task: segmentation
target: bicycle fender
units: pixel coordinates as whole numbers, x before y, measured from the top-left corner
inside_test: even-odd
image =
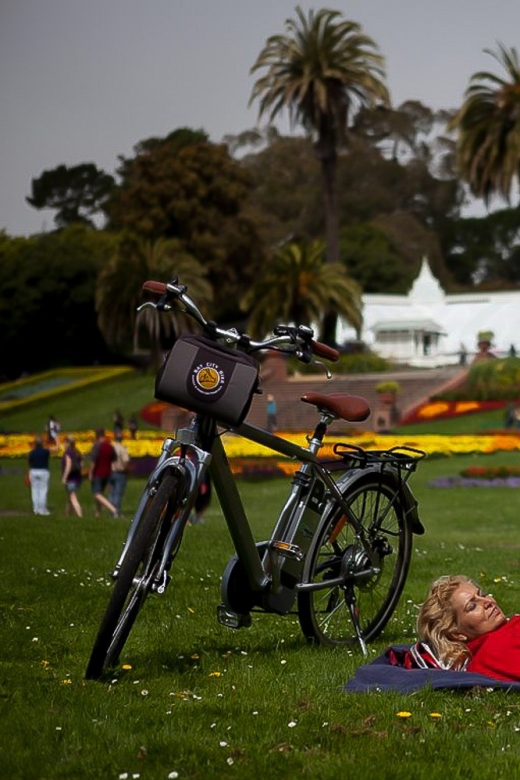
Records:
[[[425,533],[425,529],[419,517],[418,510],[418,502],[413,493],[408,483],[404,483],[401,481],[400,489],[401,487],[402,502],[404,513],[407,520],[411,525],[413,533],[417,535],[422,535]],[[397,470],[391,468],[386,470],[394,474],[396,481],[399,481],[399,476]]]
[[[411,524],[412,532],[418,535],[423,535],[425,530],[419,518],[418,511],[418,502],[407,483],[400,481],[398,475],[397,471],[386,466],[384,472],[387,475],[391,475],[395,481],[396,485],[396,490],[400,484],[401,498],[403,512],[407,522]],[[337,485],[343,493],[347,492],[358,480],[372,474],[376,478],[381,474],[382,468],[378,463],[362,468],[351,470],[337,480]],[[323,514],[319,529],[319,531],[326,522],[333,505],[334,499],[331,497],[330,505],[328,504]]]
[[[404,509],[407,520],[411,525],[413,533],[417,535],[422,535],[425,533],[425,529],[419,517],[418,510],[418,502],[411,490],[408,484],[402,485],[403,497],[403,501]]]

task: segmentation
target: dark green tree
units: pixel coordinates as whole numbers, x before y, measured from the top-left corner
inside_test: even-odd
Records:
[[[94,217],[102,215],[104,205],[107,201],[115,184],[114,178],[100,169],[93,163],[85,163],[72,167],[61,165],[53,169],[46,170],[37,178],[33,178],[31,182],[31,196],[26,198],[27,202],[36,209],[57,209],[54,220],[57,227],[62,228],[77,223],[95,227]]]
[[[340,237],[346,229],[360,226],[383,232],[402,266],[398,281],[392,268],[393,290],[405,292],[420,268],[422,257],[426,254],[443,283],[449,283],[449,275],[445,267],[440,243],[449,233],[449,220],[459,214],[460,188],[453,175],[437,176],[429,168],[442,166],[442,153],[428,152],[410,130],[410,144],[420,149],[420,158],[415,158],[410,150],[399,161],[385,151],[394,147],[394,142],[375,144],[375,132],[370,131],[368,140],[361,132],[351,135],[350,153],[338,159]],[[264,243],[272,249],[289,241],[307,241],[324,238],[325,233],[319,167],[308,138],[272,136],[267,146],[244,157],[242,162],[253,175],[254,185],[245,207]],[[379,276],[372,267],[364,274],[360,264],[354,263],[347,271],[363,288],[370,277],[370,291],[384,291],[389,278],[384,270]]]
[[[165,137],[152,136],[137,143],[133,148],[134,156],[129,158],[123,156],[119,156],[119,165],[116,172],[119,178],[120,186],[124,187],[130,184],[133,177],[135,159],[140,156],[154,153],[158,149],[166,144],[169,146],[170,153],[179,152],[182,148],[202,142],[209,142],[209,135],[203,129],[195,130],[185,127],[181,127],[171,132]]]
[[[501,289],[510,288],[520,285],[520,205],[515,208],[498,210],[483,217],[475,217],[451,221],[449,225],[450,232],[446,254],[446,262],[457,284],[467,288],[475,286],[491,289]]]
[[[31,373],[59,366],[84,366],[98,362],[117,361],[118,357],[109,351],[98,327],[94,303],[96,279],[99,271],[110,255],[112,238],[102,231],[94,231],[83,226],[73,226],[62,230],[27,238],[10,239],[4,236],[0,242],[0,316],[2,372],[14,379],[23,372]]]
[[[288,110],[292,124],[300,123],[304,129],[313,139],[322,170],[326,228],[327,262],[336,263],[339,258],[339,219],[337,177],[338,150],[347,146],[348,137],[346,130],[356,111],[363,106],[390,102],[385,83],[384,61],[372,39],[364,34],[357,23],[343,19],[339,11],[322,9],[317,12],[310,10],[307,17],[298,5],[295,19],[286,20],[286,34],[270,36],[250,72],[265,71],[254,84],[250,102],[259,100],[259,117],[267,115],[271,122],[284,110]],[[326,313],[323,325],[323,339],[330,342],[334,337],[336,317],[333,311]]]
[[[271,249],[292,240],[306,240],[323,236],[324,232],[322,211],[320,207],[321,191],[320,169],[309,139],[304,137],[286,137],[271,133],[268,145],[242,158],[242,164],[252,175],[253,185],[244,206],[245,211],[254,222],[264,244]]]
[[[239,316],[238,301],[262,266],[263,248],[253,223],[241,208],[251,185],[251,177],[245,168],[231,157],[225,145],[217,145],[198,139],[194,143],[180,142],[178,137],[169,136],[162,141],[145,142],[133,160],[126,160],[123,167],[124,179],[107,208],[113,229],[128,229],[145,239],[152,241],[161,238],[176,238],[186,253],[196,258],[206,270],[215,293],[213,315],[217,319],[231,320]]]
[[[366,223],[343,228],[340,232],[340,246],[341,260],[344,265],[349,276],[357,281],[365,293],[381,292],[396,293],[403,293],[408,291],[412,284],[415,277],[414,270],[406,265],[387,233],[369,223]]]

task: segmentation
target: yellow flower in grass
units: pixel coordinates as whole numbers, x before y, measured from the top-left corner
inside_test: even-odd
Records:
[[[401,711],[397,713],[396,712],[397,717],[402,719],[406,719],[410,717],[411,717],[412,713],[407,711]]]

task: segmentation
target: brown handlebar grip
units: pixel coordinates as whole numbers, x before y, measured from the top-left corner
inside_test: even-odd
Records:
[[[312,350],[313,354],[317,356],[334,362],[338,360],[340,356],[339,351],[321,342],[313,341],[312,344]]]
[[[145,291],[150,292],[157,295],[162,295],[166,292],[167,288],[166,284],[162,282],[152,281],[147,281],[143,283],[142,288]]]

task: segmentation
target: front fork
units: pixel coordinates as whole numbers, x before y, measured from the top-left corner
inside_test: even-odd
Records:
[[[155,494],[162,474],[168,469],[177,470],[185,481],[184,504],[181,514],[173,525],[164,545],[164,550],[158,571],[164,571],[169,563],[169,558],[175,542],[179,529],[183,530],[192,509],[211,459],[211,454],[193,445],[183,445],[178,439],[166,438],[163,442],[160,455],[156,464],[148,479],[147,484],[141,496],[138,507],[131,522],[123,547],[121,554],[111,575],[113,579],[117,578],[119,571],[128,551],[144,512],[148,504]]]

